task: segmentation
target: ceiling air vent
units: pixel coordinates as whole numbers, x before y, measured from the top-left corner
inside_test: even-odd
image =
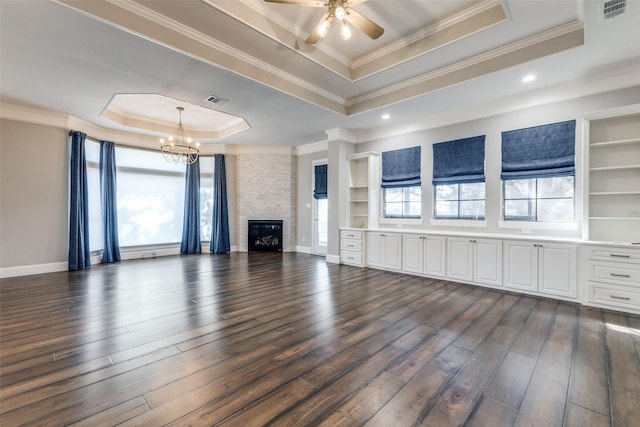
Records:
[[[228,100],[217,96],[215,95],[211,95],[204,99],[208,102],[210,102],[218,105],[222,105],[228,102]]]
[[[626,6],[626,0],[611,0],[603,2],[603,15],[604,19],[608,19],[620,14],[624,13]]]

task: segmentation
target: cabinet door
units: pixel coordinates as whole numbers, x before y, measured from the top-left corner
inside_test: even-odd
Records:
[[[538,249],[539,253],[539,291],[542,293],[567,297],[577,298],[577,282],[576,278],[577,262],[577,249],[575,245],[553,244],[548,244],[544,243],[539,245]]]
[[[423,245],[424,239],[422,236],[412,235],[403,235],[403,271],[421,274],[423,271],[422,259],[423,261]]]
[[[381,234],[373,232],[375,233],[367,233],[367,260],[369,265],[374,266],[382,266],[383,262],[383,238]]]
[[[502,241],[496,240],[474,240],[474,282],[498,287],[502,287]]]
[[[504,242],[504,287],[507,288],[537,292],[538,272],[538,245],[533,243],[525,242]]]
[[[445,269],[445,245],[446,241],[444,237],[425,237],[424,241],[424,249],[423,268],[424,274],[434,277],[444,277],[446,272]],[[410,255],[405,250],[404,255],[406,257]]]
[[[402,256],[401,235],[397,234],[386,234],[382,236],[383,242],[384,257],[383,260],[384,267],[389,269],[400,270],[402,266]]]
[[[469,281],[473,279],[472,262],[473,260],[472,243],[470,239],[458,238],[448,238],[447,276],[448,278]]]

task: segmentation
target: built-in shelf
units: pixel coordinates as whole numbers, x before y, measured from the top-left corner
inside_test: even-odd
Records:
[[[350,227],[364,228],[377,225],[377,187],[379,184],[379,154],[370,152],[359,153],[349,156],[349,207]]]
[[[589,169],[592,172],[606,171],[623,170],[640,169],[640,164],[633,164],[631,165],[619,165],[615,166],[597,167],[593,167]]]
[[[621,114],[619,110],[612,111],[610,116],[601,116],[589,121],[585,133],[587,137],[584,164],[589,165],[585,195],[586,233],[582,235],[589,240],[602,241],[617,241],[640,240],[640,216],[635,216],[640,210],[640,111],[636,107]]]
[[[605,217],[589,217],[590,220],[600,220],[598,221],[605,220],[612,220],[619,221],[621,220],[626,221],[624,220],[636,221],[640,220],[640,217],[621,217],[607,216]]]
[[[629,195],[640,195],[640,191],[608,191],[604,192],[592,192],[588,194],[591,196],[608,196]]]
[[[610,141],[591,143],[590,146],[591,148],[606,147],[618,145],[640,144],[640,138],[633,138],[629,139],[626,139]]]

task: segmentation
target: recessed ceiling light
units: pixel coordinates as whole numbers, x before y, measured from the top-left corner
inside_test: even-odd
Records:
[[[530,82],[536,79],[536,76],[532,74],[528,74],[530,75],[527,75],[522,78],[522,82],[526,83],[529,82]]]
[[[383,114],[382,117],[383,120],[387,120],[390,119],[390,115],[388,114]]]

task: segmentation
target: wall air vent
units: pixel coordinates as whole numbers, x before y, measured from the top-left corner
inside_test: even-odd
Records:
[[[228,100],[217,96],[215,95],[211,95],[204,99],[208,102],[210,102],[218,105],[222,105],[228,102]]]
[[[604,19],[608,19],[620,14],[624,13],[626,6],[626,0],[611,0],[603,2],[603,15]]]

